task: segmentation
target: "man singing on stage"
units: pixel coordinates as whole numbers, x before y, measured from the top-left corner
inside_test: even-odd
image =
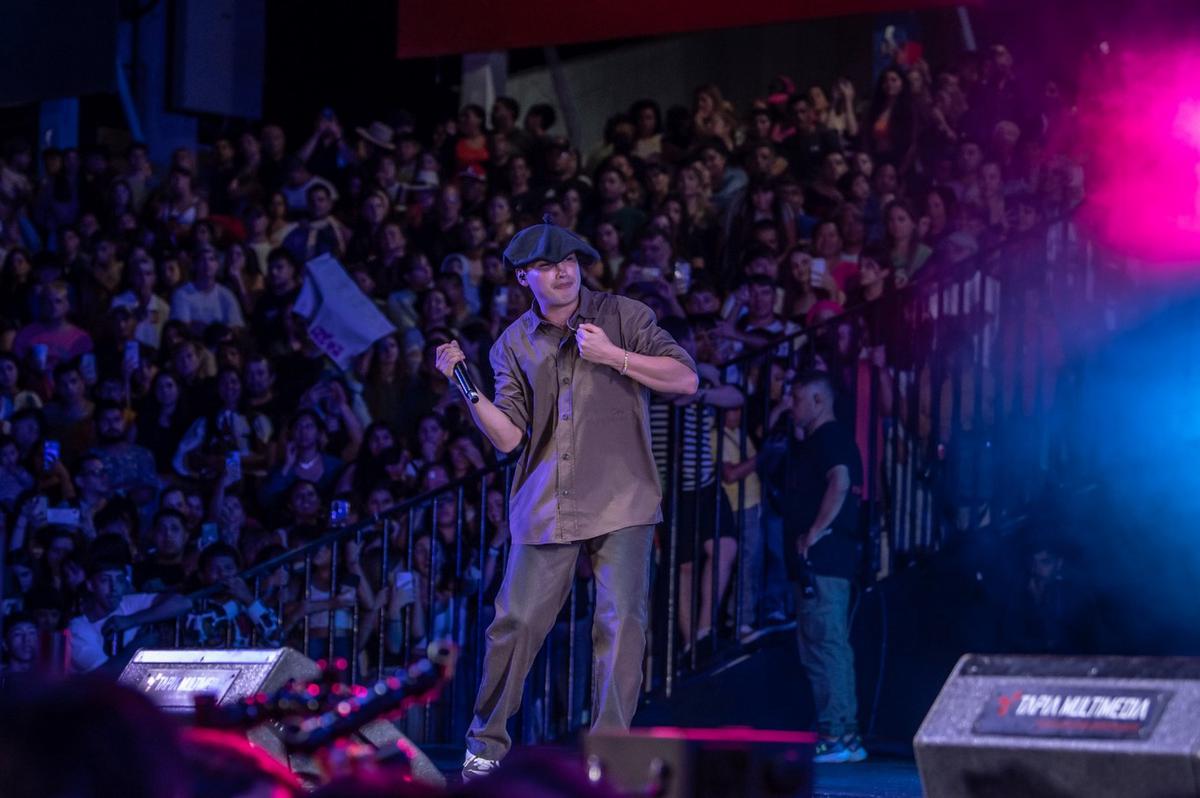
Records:
[[[513,744],[505,726],[521,705],[523,683],[570,590],[580,546],[589,556],[597,585],[592,637],[596,687],[592,729],[628,729],[641,689],[648,609],[649,560],[654,527],[661,519],[661,490],[651,449],[648,413],[649,391],[692,395],[698,386],[696,367],[688,354],[657,326],[653,312],[639,301],[581,288],[580,268],[600,258],[584,240],[548,221],[517,233],[503,255],[520,283],[532,290],[533,306],[502,333],[489,354],[496,381],[494,402],[482,396],[470,408],[474,421],[499,451],[508,453],[525,444],[515,469],[510,498],[511,550],[487,638],[483,674],[467,739],[464,780],[493,770]],[[466,359],[456,342],[437,349],[437,368],[452,381],[454,366]]]

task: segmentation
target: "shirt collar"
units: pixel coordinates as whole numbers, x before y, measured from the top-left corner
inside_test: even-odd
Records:
[[[568,321],[568,327],[575,330],[581,322],[594,322],[598,303],[597,293],[581,285],[579,305]],[[522,319],[528,333],[533,334],[542,323],[547,323],[537,310],[536,299],[531,307],[523,315]]]

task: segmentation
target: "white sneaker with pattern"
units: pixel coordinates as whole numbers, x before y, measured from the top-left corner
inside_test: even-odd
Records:
[[[461,778],[464,783],[487,775],[496,769],[500,763],[498,760],[492,760],[477,756],[468,752],[465,757],[461,773]]]

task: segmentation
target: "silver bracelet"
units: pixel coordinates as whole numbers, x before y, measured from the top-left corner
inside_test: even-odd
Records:
[[[619,373],[622,376],[626,376],[628,370],[629,362],[629,354],[627,350],[623,350],[623,366]]]

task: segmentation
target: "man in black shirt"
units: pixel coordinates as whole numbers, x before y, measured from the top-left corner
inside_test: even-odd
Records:
[[[791,385],[793,433],[773,436],[764,449],[764,476],[771,481],[782,501],[785,526],[784,550],[789,575],[797,592],[797,631],[801,660],[812,686],[820,738],[814,762],[857,762],[867,758],[858,733],[853,652],[849,642],[849,606],[852,581],[859,563],[858,510],[863,480],[861,458],[851,432],[834,418],[834,392],[827,373],[811,372],[799,376]]]

